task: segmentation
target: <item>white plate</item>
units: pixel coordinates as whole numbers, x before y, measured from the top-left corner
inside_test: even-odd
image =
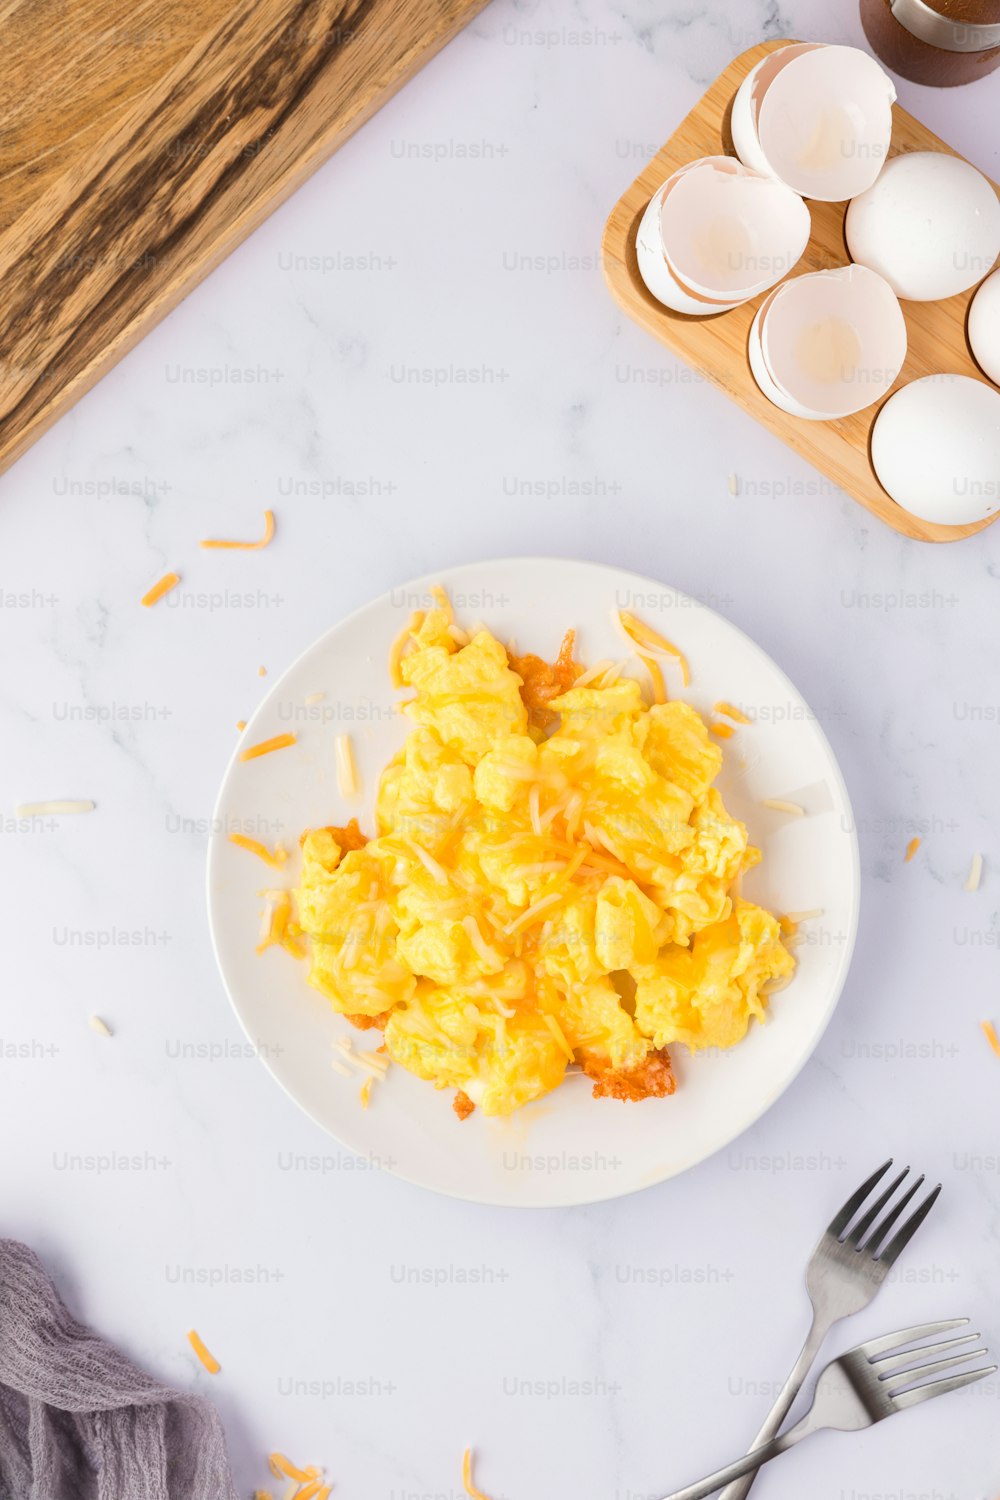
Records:
[[[218,797],[208,858],[208,904],[215,952],[232,1005],[267,1067],[297,1103],[366,1165],[379,1165],[423,1186],[468,1200],[518,1206],[565,1206],[613,1198],[667,1179],[699,1163],[742,1133],[782,1094],[815,1048],[839,999],[856,935],[859,881],[857,845],[848,794],[828,742],[798,691],[761,649],[714,611],[662,584],[600,564],[550,559],[514,559],[456,568],[396,589],[331,629],[278,680],[244,731],[243,746],[292,730],[298,744],[250,762],[231,761]],[[720,786],[729,809],[746,822],[765,859],[745,880],[745,894],[776,911],[822,909],[824,916],[806,925],[796,978],[772,1003],[770,1020],[729,1053],[672,1054],[679,1085],[674,1097],[633,1104],[594,1099],[579,1076],[508,1121],[485,1119],[479,1111],[462,1124],[451,1110],[451,1096],[397,1068],[375,1090],[370,1110],[361,1110],[358,1080],[343,1078],[331,1068],[332,1043],[350,1028],[305,981],[305,967],[277,948],[256,956],[261,887],[295,882],[297,854],[279,875],[228,840],[236,830],[296,849],[300,830],[357,817],[369,833],[378,773],[404,740],[408,724],[394,709],[387,669],[388,650],[413,609],[428,607],[434,581],[447,587],[463,625],[482,620],[503,640],[551,658],[567,626],[577,627],[577,656],[586,663],[627,654],[610,618],[613,607],[629,608],[673,640],[688,655],[694,681],[685,696],[706,715],[719,698],[742,704],[756,720],[727,743]],[[364,791],[356,807],[338,796],[333,737],[350,731]],[[762,798],[785,798],[806,806],[809,816],[795,819],[760,807]],[[678,674],[668,667],[668,687],[679,694]],[[304,699],[320,691],[326,699],[310,707]]]

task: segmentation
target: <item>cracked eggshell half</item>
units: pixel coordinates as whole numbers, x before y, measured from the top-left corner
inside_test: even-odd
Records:
[[[867,190],[876,180],[887,158],[892,132],[892,105],[896,97],[892,81],[873,57],[858,49],[840,45],[794,47],[795,55],[782,59],[793,48],[783,49],[763,61],[740,88],[746,92],[738,110],[734,101],[732,130],[737,151],[744,163],[769,173],[806,198],[834,202],[845,201]]]
[[[637,233],[636,248],[640,274],[649,291],[668,308],[691,315],[708,316],[737,307],[785,276],[804,252],[811,229],[810,215],[801,200],[780,184],[753,173],[729,156],[702,158],[679,169],[664,183],[648,204]]]
[[[735,150],[741,162],[749,168],[765,176],[775,176],[762,150],[758,133],[758,116],[761,99],[778,72],[796,57],[823,45],[819,43],[790,43],[762,59],[745,78],[733,100],[730,116],[730,129]]]
[[[676,279],[699,296],[714,300],[744,301],[769,288],[788,275],[805,250],[811,231],[811,216],[802,199],[783,184],[751,171],[733,157],[717,156],[704,158],[683,171],[661,205],[660,226],[667,262]]]
[[[907,350],[906,324],[897,298],[885,280],[865,267],[854,266],[803,275],[781,285],[762,307],[755,322],[757,351],[752,331],[749,351],[752,372],[765,395],[788,413],[813,420],[836,420],[862,410],[882,398],[899,375]]]
[[[636,254],[641,277],[649,292],[663,305],[674,311],[693,316],[705,317],[731,310],[740,302],[712,302],[695,294],[681,285],[671,270],[665,254],[660,224],[661,206],[675,179],[672,178],[660,188],[650,201],[638,228],[636,239]]]
[[[911,513],[927,521],[948,525],[964,525],[988,519],[1000,509],[1000,393],[981,380],[957,374],[926,376],[903,387],[887,401],[875,420],[871,437],[872,463],[879,481],[894,501]]]

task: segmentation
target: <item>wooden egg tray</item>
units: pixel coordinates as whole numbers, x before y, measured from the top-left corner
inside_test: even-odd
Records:
[[[967,309],[975,289],[939,302],[902,302],[908,335],[908,354],[897,380],[884,400],[860,412],[836,421],[809,421],[787,415],[764,397],[752,377],[747,352],[749,328],[766,291],[736,310],[703,319],[670,311],[652,296],[640,277],[635,248],[636,231],[651,197],[679,166],[708,154],[734,154],[729,124],[731,103],[743,79],[764,56],[788,43],[777,39],[748,49],[731,63],[616,204],[606,224],[602,245],[604,273],[614,297],[632,318],[703,374],[839,487],[900,533],[923,541],[956,541],[989,526],[998,516],[967,525],[949,526],[924,521],[899,507],[879,484],[870,459],[870,435],[878,411],[894,390],[922,376],[947,372],[984,378],[972,357],[966,337]],[[850,262],[844,231],[847,204],[809,201],[813,235],[793,274],[833,268]],[[897,104],[894,108],[891,155],[917,150],[956,152]]]

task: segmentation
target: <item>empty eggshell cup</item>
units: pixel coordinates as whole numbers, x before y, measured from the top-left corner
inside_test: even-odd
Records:
[[[897,378],[906,356],[907,340],[905,321],[896,295],[882,278],[865,267],[854,266],[797,276],[776,289],[760,307],[750,331],[748,353],[751,370],[761,391],[773,404],[793,416],[813,420],[836,420],[862,410],[882,398]]]
[[[719,156],[698,159],[675,172],[651,199],[638,229],[636,246],[640,275],[651,294],[672,310],[695,316],[709,316],[735,308],[780,281],[796,264],[807,245],[812,225],[807,207],[797,195],[773,179],[759,176],[731,157]]]
[[[804,197],[839,203],[867,190],[877,178],[888,154],[892,130],[892,105],[896,96],[892,82],[874,58],[859,49],[836,45],[792,44],[764,58],[745,79],[734,100],[731,115],[732,140],[740,160],[753,170],[771,175]]]

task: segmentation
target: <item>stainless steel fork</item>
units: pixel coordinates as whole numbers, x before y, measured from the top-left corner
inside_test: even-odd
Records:
[[[849,1432],[868,1427],[900,1411],[970,1384],[996,1372],[997,1365],[974,1368],[940,1380],[941,1373],[987,1354],[985,1348],[970,1351],[964,1347],[980,1338],[977,1333],[911,1348],[904,1346],[968,1324],[967,1318],[918,1326],[865,1343],[828,1364],[818,1379],[811,1409],[793,1428],[705,1479],[667,1496],[663,1500],[703,1500],[725,1485],[763,1464],[813,1433],[826,1427]],[[961,1347],[964,1353],[947,1354]]]
[[[880,1221],[875,1223],[909,1173],[908,1166],[885,1188],[851,1228],[854,1219],[893,1165],[892,1158],[869,1177],[839,1210],[817,1244],[807,1268],[806,1282],[813,1310],[813,1322],[804,1346],[790,1374],[752,1445],[755,1449],[776,1436],[830,1330],[838,1322],[870,1304],[893,1264],[923,1222],[941,1191],[940,1184],[930,1192],[890,1240],[889,1235],[925,1180],[921,1174]],[[744,1500],[756,1477],[753,1469],[748,1476],[729,1486],[720,1500]]]

